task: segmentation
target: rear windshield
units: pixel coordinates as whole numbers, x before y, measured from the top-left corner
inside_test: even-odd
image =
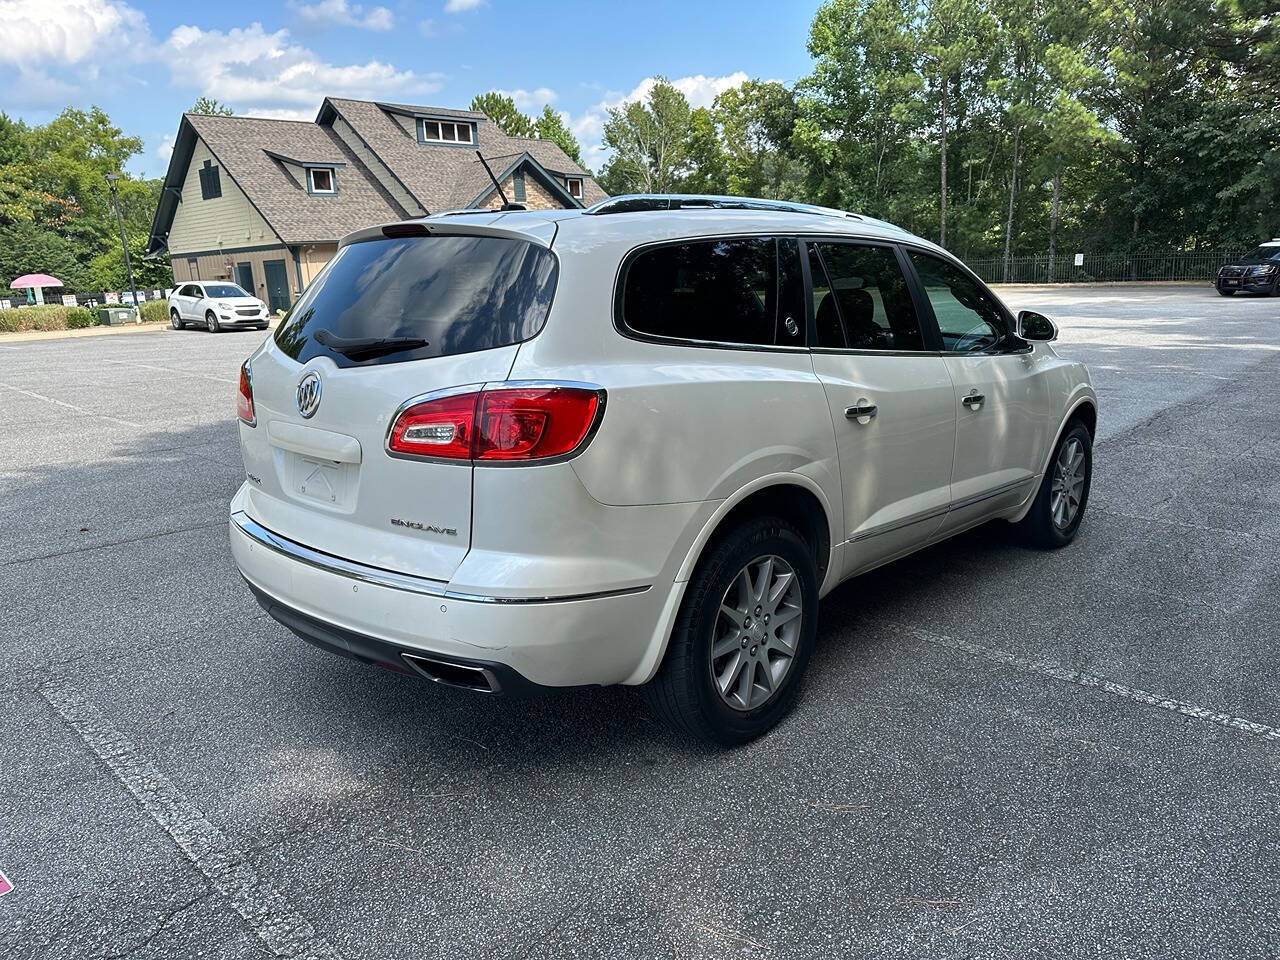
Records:
[[[545,323],[557,281],[557,261],[549,251],[526,241],[493,237],[457,236],[386,238],[343,246],[300,299],[276,333],[275,342],[285,354],[303,363],[317,356],[328,356],[340,367],[399,362],[466,353],[518,343],[536,335]],[[370,357],[348,349],[355,359],[315,339],[322,330],[331,345],[373,338],[425,340],[427,344]]]

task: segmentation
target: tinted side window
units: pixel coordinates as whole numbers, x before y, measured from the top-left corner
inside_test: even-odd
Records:
[[[1003,313],[992,295],[955,266],[930,255],[912,251],[910,255],[935,315],[945,350],[952,352],[973,352],[992,349],[1005,340],[1008,331]]]
[[[737,238],[668,244],[643,251],[628,265],[620,303],[622,324],[637,333],[660,337],[754,346],[803,345],[803,321],[796,298],[796,246],[786,241],[782,245],[784,269],[779,271],[779,244],[772,238]]]
[[[820,243],[811,246],[820,256],[811,255],[815,315],[819,346],[843,347],[867,350],[923,351],[925,347],[919,323],[903,272],[892,248],[841,243]]]

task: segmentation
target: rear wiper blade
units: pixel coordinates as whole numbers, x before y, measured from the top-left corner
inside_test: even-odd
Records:
[[[422,348],[429,345],[426,339],[409,337],[361,338],[345,338],[323,329],[315,333],[315,339],[323,345],[353,360],[371,359],[398,352]]]

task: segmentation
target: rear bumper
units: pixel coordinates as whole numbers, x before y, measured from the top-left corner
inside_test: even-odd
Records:
[[[432,675],[432,661],[490,673],[494,692],[527,692],[532,688],[614,684],[629,678],[643,657],[666,597],[649,586],[598,594],[511,598],[451,591],[447,584],[359,564],[313,550],[263,528],[242,511],[236,511],[229,522],[232,552],[242,575],[267,613],[313,644],[354,658]]]

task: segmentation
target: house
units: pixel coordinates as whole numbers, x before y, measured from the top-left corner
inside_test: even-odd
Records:
[[[335,252],[338,240],[349,232],[375,224],[461,208],[496,208],[503,202],[475,152],[482,154],[510,200],[534,209],[585,207],[607,197],[590,175],[552,141],[509,137],[481,112],[326,97],[314,122],[184,114],[179,128],[149,238],[148,255],[169,252],[175,285],[194,279],[231,279],[277,309],[287,309]]]

